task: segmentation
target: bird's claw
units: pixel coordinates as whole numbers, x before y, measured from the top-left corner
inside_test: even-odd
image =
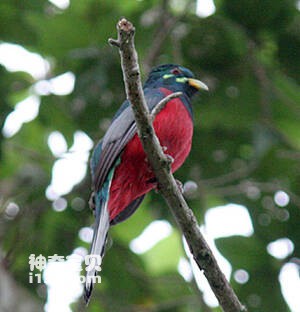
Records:
[[[182,182],[176,179],[175,178],[176,183],[181,194],[185,193],[184,192],[183,182],[182,184]]]
[[[173,162],[174,162],[174,158],[170,155],[169,154],[165,154],[166,158],[163,161],[163,166],[167,168],[168,171],[171,171]]]
[[[174,161],[174,158],[170,155],[169,154],[165,154],[167,158],[171,165]]]

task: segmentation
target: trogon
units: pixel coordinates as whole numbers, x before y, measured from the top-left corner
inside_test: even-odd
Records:
[[[103,258],[109,227],[123,221],[133,214],[143,200],[146,193],[156,187],[155,177],[149,165],[138,135],[133,113],[130,103],[127,99],[117,112],[104,136],[94,149],[91,159],[92,187],[93,191],[91,199],[95,217],[94,233],[90,251],[90,255],[99,255]],[[195,79],[191,71],[181,66],[173,64],[165,64],[154,68],[150,73],[143,89],[146,102],[150,112],[166,96],[175,92],[182,92],[182,96],[170,100],[156,116],[153,122],[153,126],[160,143],[165,153],[173,158],[171,168],[172,172],[176,171],[183,163],[190,152],[193,132],[193,114],[190,100],[197,91],[209,89],[204,83]],[[85,300],[89,300],[93,287],[93,277],[97,272],[93,269],[87,273],[85,288]]]

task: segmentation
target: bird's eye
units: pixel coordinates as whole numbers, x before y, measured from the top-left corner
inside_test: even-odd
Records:
[[[175,75],[177,75],[181,74],[181,71],[177,68],[174,69],[170,72]]]

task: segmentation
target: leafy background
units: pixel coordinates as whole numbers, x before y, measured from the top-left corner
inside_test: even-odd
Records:
[[[58,130],[65,138],[69,149],[74,142],[74,132],[81,131],[95,142],[103,135],[109,121],[125,97],[118,52],[107,44],[107,38],[116,36],[115,23],[123,15],[133,22],[137,29],[136,44],[144,75],[155,64],[175,62],[192,69],[196,76],[210,85],[210,92],[194,99],[195,132],[192,152],[185,165],[175,176],[183,182],[194,181],[191,193],[187,198],[199,221],[203,225],[205,213],[215,206],[236,203],[246,207],[250,215],[254,232],[249,238],[237,235],[216,239],[217,248],[230,262],[233,272],[242,268],[249,273],[249,280],[243,285],[231,276],[231,282],[241,301],[248,305],[250,311],[290,311],[282,295],[278,278],[280,270],[286,263],[299,261],[300,249],[300,150],[300,94],[299,90],[300,70],[300,31],[299,2],[293,0],[261,1],[239,0],[215,0],[216,12],[209,17],[201,18],[195,14],[196,1],[125,1],[73,0],[68,8],[62,9],[47,1],[21,1],[1,0],[0,38],[2,42],[15,43],[43,56],[51,64],[45,80],[71,71],[76,77],[74,91],[65,95],[58,95],[54,92],[38,93],[36,86],[38,79],[25,72],[11,72],[0,65],[0,122],[2,127],[19,102],[33,94],[40,98],[38,117],[24,124],[15,135],[0,135],[0,254],[1,258],[0,307],[13,311],[41,311],[46,299],[46,285],[28,284],[28,256],[32,253],[48,256],[53,254],[68,255],[79,246],[88,248],[88,244],[79,239],[78,232],[94,222],[87,204],[90,191],[90,174],[62,197],[63,212],[53,209],[54,203],[44,195],[51,181],[53,167],[56,161],[66,155],[53,155],[47,143],[50,134]],[[178,231],[164,201],[152,192],[137,213],[129,220],[111,230],[113,247],[108,250],[101,274],[102,282],[97,288],[87,311],[220,311],[219,307],[210,307],[205,301],[194,280],[186,282],[177,269],[179,257],[186,257]],[[143,254],[136,254],[128,246],[151,222],[160,219],[169,220],[173,233]],[[280,238],[288,238],[294,247],[282,260],[267,253],[268,244]],[[281,190],[289,197],[289,204],[282,208],[274,200],[274,194]],[[72,304],[73,311],[82,311],[84,303],[80,300]]]

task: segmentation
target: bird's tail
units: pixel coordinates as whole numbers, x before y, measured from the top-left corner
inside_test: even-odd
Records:
[[[86,267],[87,271],[84,290],[84,297],[86,304],[88,304],[93,288],[94,284],[96,280],[97,271],[99,271],[102,260],[104,254],[107,235],[109,227],[109,214],[107,205],[108,203],[108,196],[103,196],[103,192],[99,192],[101,193],[95,194],[96,214],[96,218],[94,230],[93,238],[90,250],[89,260],[89,267]],[[109,186],[106,190],[106,194],[109,190]]]
[[[116,167],[118,166],[121,161],[119,157],[116,162],[109,172],[107,176],[106,180],[100,189],[95,191],[93,196],[95,209],[95,223],[92,243],[91,245],[89,258],[91,256],[89,264],[93,260],[93,264],[97,265],[96,261],[100,258],[100,265],[101,265],[104,254],[107,237],[108,232],[110,224],[110,217],[108,209],[108,205],[111,185]],[[96,278],[97,272],[100,268],[94,265],[91,270],[87,270],[84,291],[84,298],[87,305],[89,302]],[[95,176],[93,174],[96,170],[97,163],[91,163],[93,179],[95,180]],[[101,150],[101,146],[102,142],[100,142],[96,148],[94,153]]]

